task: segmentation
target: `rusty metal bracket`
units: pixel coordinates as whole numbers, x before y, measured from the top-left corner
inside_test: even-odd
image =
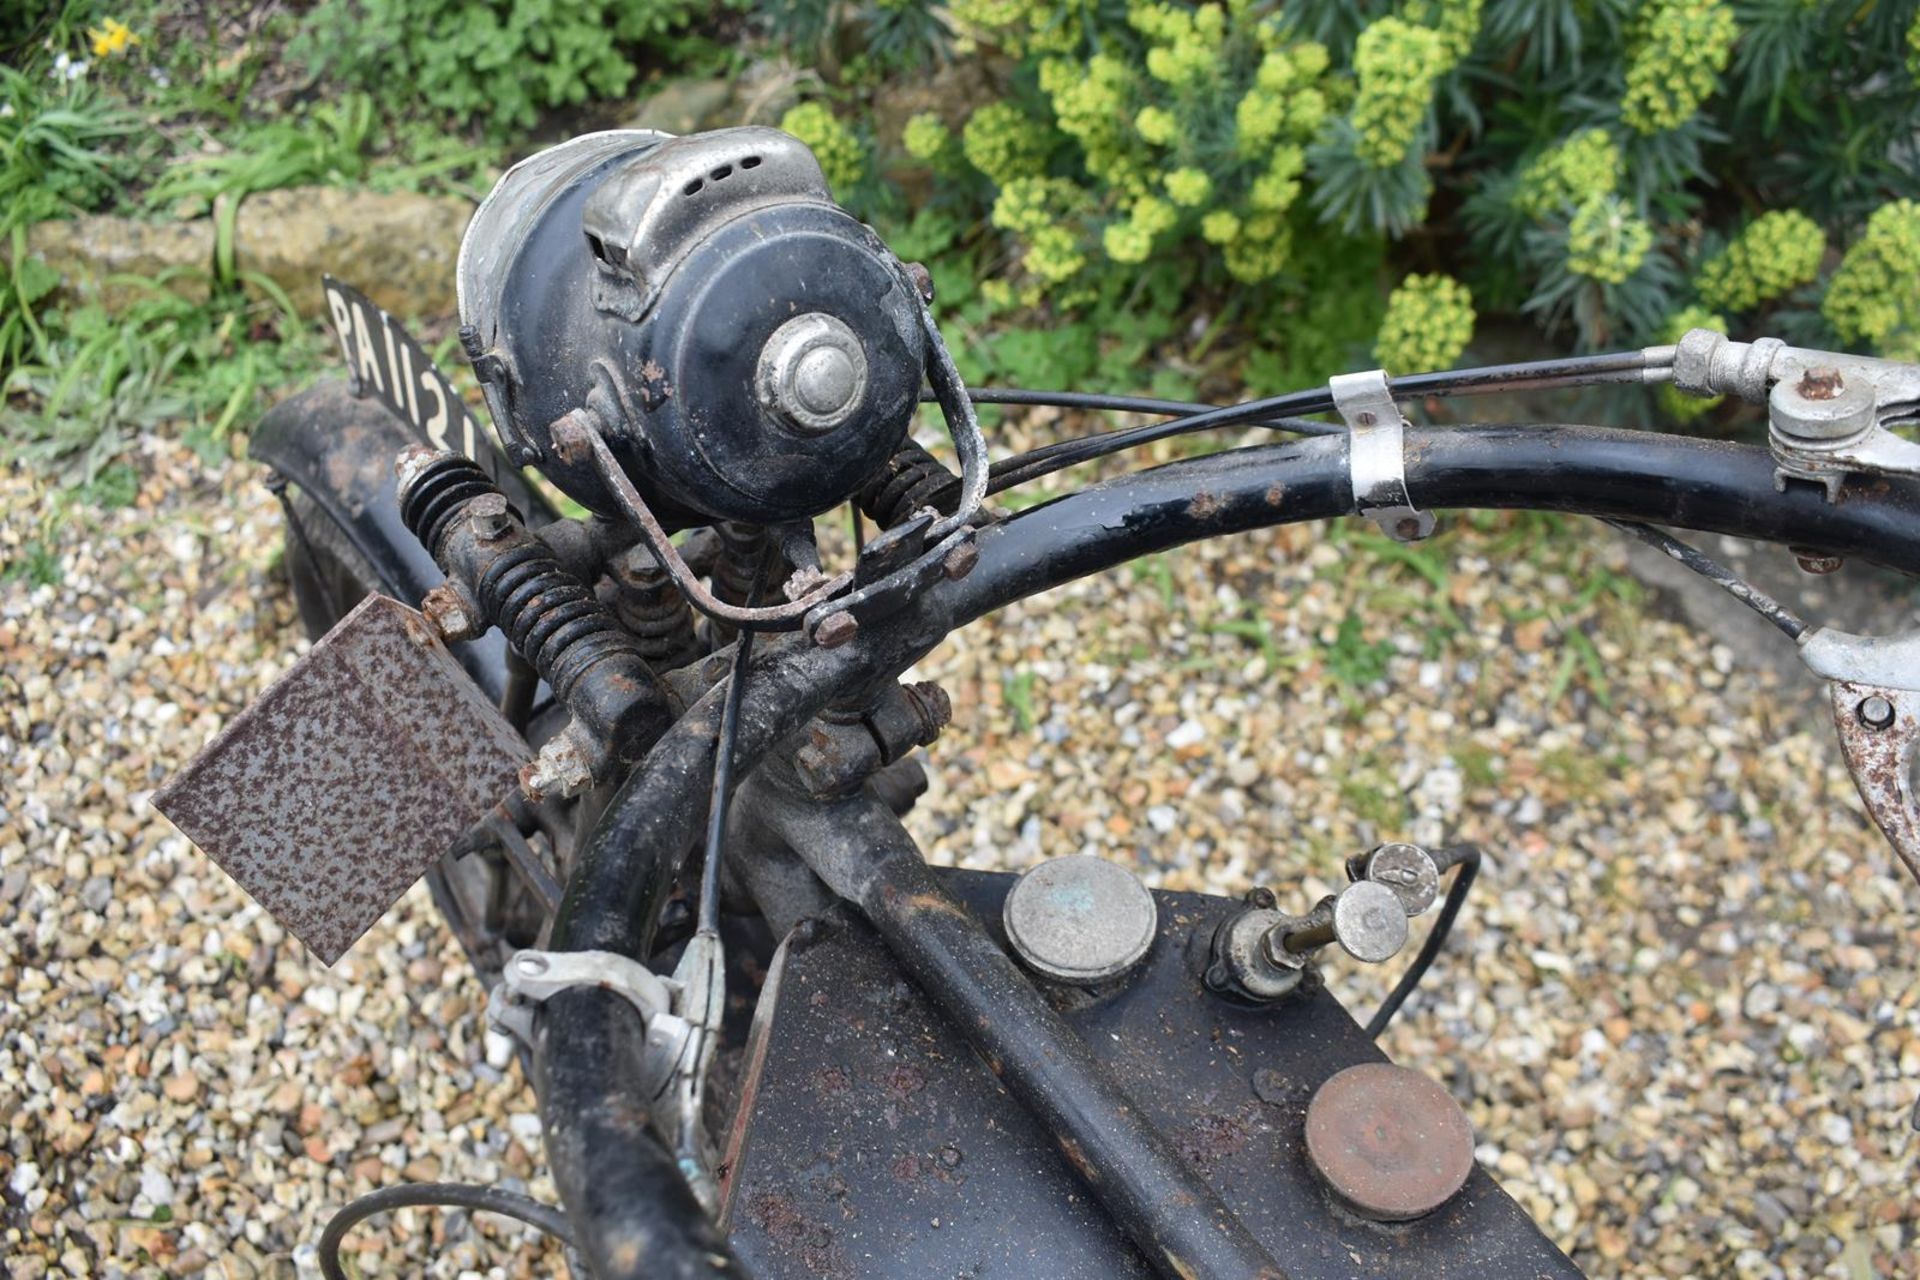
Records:
[[[1867,810],[1914,878],[1920,881],[1920,802],[1916,798],[1916,768],[1920,763],[1920,690],[1834,679],[1830,685],[1836,727],[1845,760]]]
[[[153,804],[326,964],[333,964],[423,872],[515,788],[515,773],[530,754],[526,745],[445,648],[421,613],[377,594],[365,599],[153,796]]]
[[[1336,407],[1348,427],[1350,481],[1356,511],[1373,522],[1385,534],[1399,542],[1421,541],[1431,535],[1435,526],[1434,516],[1415,507],[1407,490],[1404,454],[1405,419],[1393,398],[1384,371],[1377,369],[1332,377],[1328,382]]]
[[[807,612],[847,587],[853,580],[853,571],[845,571],[825,580],[801,598],[777,605],[750,607],[733,605],[719,599],[696,576],[610,450],[600,432],[597,416],[583,408],[558,419],[550,429],[553,443],[565,461],[589,461],[627,515],[635,523],[649,549],[690,604],[701,613],[727,623],[756,630],[795,630]]]

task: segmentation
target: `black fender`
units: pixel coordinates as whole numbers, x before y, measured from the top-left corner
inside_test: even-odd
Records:
[[[404,446],[431,442],[372,396],[354,396],[345,377],[325,380],[279,403],[262,418],[251,435],[248,454],[309,498],[345,535],[379,578],[369,586],[417,608],[425,594],[446,577],[400,517],[393,463]],[[474,641],[452,646],[463,665],[490,697],[498,700],[505,686],[506,650],[504,638],[496,629]],[[501,485],[511,503],[536,527],[556,518],[550,504],[516,472],[506,468]]]

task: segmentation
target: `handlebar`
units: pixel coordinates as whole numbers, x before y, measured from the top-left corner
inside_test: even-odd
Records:
[[[1186,459],[1091,486],[981,530],[978,564],[967,578],[929,587],[898,613],[835,649],[790,640],[765,646],[744,689],[734,761],[742,776],[843,691],[896,675],[936,647],[948,632],[1016,600],[1147,554],[1204,538],[1354,512],[1346,437],[1324,436]],[[1763,448],[1580,426],[1408,428],[1405,440],[1406,484],[1412,498],[1427,508],[1527,508],[1649,522],[1814,548],[1920,574],[1920,483],[1885,478],[1848,487],[1833,504],[1810,485],[1775,490],[1773,457]],[[581,1236],[579,1247],[604,1277],[728,1274],[710,1247],[711,1224],[662,1183],[672,1161],[645,1128],[646,1102],[634,1094],[631,1072],[608,1068],[639,1028],[630,1007],[603,992],[582,989],[545,1005],[536,1061],[555,1177]],[[710,689],[667,733],[621,787],[588,841],[555,923],[553,947],[647,954],[666,894],[704,823],[725,686]],[[654,1249],[633,1253],[636,1238],[653,1239]]]

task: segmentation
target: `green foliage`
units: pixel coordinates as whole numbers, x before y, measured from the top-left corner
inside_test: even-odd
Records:
[[[66,80],[0,66],[0,232],[36,221],[94,208],[111,197],[132,171],[131,162],[112,148],[141,129],[136,114],[106,99],[84,79]]]
[[[44,312],[1,383],[0,458],[56,467],[81,483],[98,483],[134,432],[170,423],[182,425],[188,436],[220,447],[235,426],[250,420],[265,393],[311,368],[321,355],[322,340],[303,326],[268,281],[248,281],[271,299],[253,303],[236,293],[217,293],[211,302],[194,302],[177,295],[164,280],[148,283],[147,295],[114,315],[94,305]]]
[[[1910,199],[1891,202],[1874,212],[1863,235],[1848,249],[1827,290],[1822,313],[1844,342],[1867,344],[1896,358],[1920,359],[1920,203]]]
[[[1466,287],[1447,275],[1408,275],[1391,294],[1373,353],[1380,367],[1403,374],[1452,368],[1471,339],[1475,318],[1471,294]]]
[[[1115,1],[1063,7],[1027,0],[961,0],[949,9],[960,55],[993,46],[1015,60],[1003,98],[977,104],[959,139],[931,117],[913,122],[904,146],[939,204],[985,218],[993,234],[959,237],[977,268],[993,273],[1007,304],[1075,315],[1104,293],[1106,280],[1175,254],[1188,264],[1187,305],[1204,306],[1246,284],[1295,298],[1311,268],[1301,247],[1309,227],[1320,250],[1339,255],[1407,239],[1404,266],[1460,279],[1482,311],[1519,312],[1583,347],[1650,342],[1683,307],[1804,330],[1823,293],[1824,243],[1844,243],[1877,208],[1920,193],[1920,31],[1911,5],[1836,5],[1810,0],[1315,0]],[[1826,321],[1869,347],[1900,341],[1913,322],[1865,318],[1898,310],[1885,264],[1848,270]],[[1300,345],[1264,332],[1247,372],[1258,379],[1298,364],[1268,348]]]
[[[371,92],[390,93],[399,85],[425,107],[461,122],[477,123],[496,135],[535,124],[543,110],[618,96],[630,87],[636,71],[633,55],[643,45],[667,41],[697,10],[691,0],[394,0],[324,0],[306,19],[299,50],[322,74]]]
[[[835,60],[843,46],[856,48],[880,70],[912,70],[946,56],[951,35],[941,7],[922,0],[864,0],[849,5],[842,0],[779,0],[756,8],[776,37],[793,51],[810,55],[807,60],[815,64]]]
[[[1701,265],[1695,283],[1701,301],[1710,308],[1744,313],[1816,279],[1826,247],[1825,236],[1818,224],[1801,212],[1785,210],[1766,213],[1747,225],[1727,247]]]
[[[1630,127],[1645,135],[1669,131],[1687,122],[1716,88],[1730,57],[1737,30],[1732,9],[1718,0],[1643,0],[1629,25],[1622,118]]]
[[[824,103],[810,102],[794,106],[783,115],[779,127],[807,144],[819,162],[829,185],[844,196],[846,190],[859,184],[866,172],[866,150],[851,128],[840,121]]]

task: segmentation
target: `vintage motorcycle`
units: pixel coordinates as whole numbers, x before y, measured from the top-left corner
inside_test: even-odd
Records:
[[[421,875],[491,991],[488,1018],[521,1044],[564,1210],[496,1189],[435,1184],[378,1190],[335,1217],[319,1244],[327,1276],[355,1222],[403,1204],[455,1205],[513,1215],[562,1237],[593,1276],[1178,1277],[1559,1276],[1579,1273],[1475,1162],[1469,1122],[1440,1084],[1384,1059],[1372,1040],[1434,959],[1478,865],[1478,850],[1394,843],[1355,853],[1344,890],[1315,904],[1149,891],[1117,864],[1068,856],[1015,877],[929,867],[899,819],[926,784],[914,750],[934,741],[953,711],[942,689],[897,678],[957,627],[1011,602],[1166,547],[1281,523],[1359,515],[1403,542],[1432,534],[1435,508],[1541,508],[1596,516],[1660,548],[1774,622],[1831,692],[1841,745],[1867,806],[1908,868],[1920,875],[1920,636],[1860,637],[1804,621],[1655,525],[1714,531],[1920,572],[1920,449],[1892,429],[1920,419],[1920,368],[1695,330],[1674,346],[1456,372],[1343,374],[1324,387],[1223,408],[1108,395],[965,388],[929,312],[930,279],[834,203],[809,150],[771,128],[736,128],[682,138],[625,130],[578,137],[515,166],[475,214],[458,259],[461,336],[500,441],[487,440],[444,376],[392,320],[342,284],[327,289],[351,377],[288,400],[252,436],[288,515],[287,565],[314,648],[163,790],[155,803],[316,954],[331,964]],[[1767,448],[1579,426],[1414,427],[1395,402],[1602,384],[1658,384],[1767,406]],[[1011,516],[988,507],[991,494],[1176,434],[1259,425],[1278,439],[1120,475]],[[1155,420],[990,461],[975,401],[1126,411]],[[1438,923],[1384,1008],[1361,1027],[1318,980],[1322,956],[1390,959],[1449,879]],[[845,503],[873,530],[848,566],[823,564],[813,522]],[[937,402],[960,464],[957,475],[907,435],[920,403]],[[524,474],[530,467],[588,512],[563,519]],[[1215,1129],[1259,1141],[1187,1142]]]

